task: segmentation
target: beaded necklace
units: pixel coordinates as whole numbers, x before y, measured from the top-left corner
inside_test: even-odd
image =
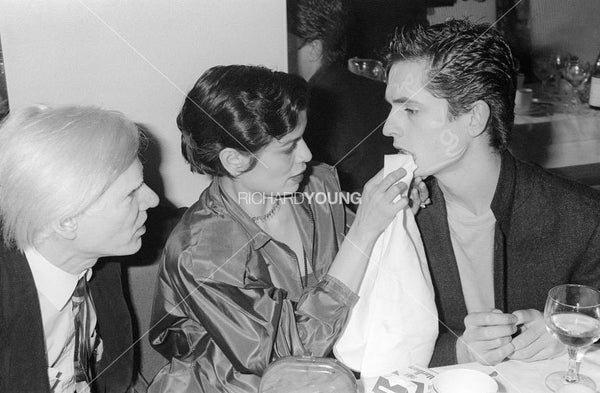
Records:
[[[275,200],[271,209],[266,213],[262,215],[250,218],[256,223],[264,222],[267,221],[273,217],[278,211],[281,206],[281,202],[280,199],[275,199]]]

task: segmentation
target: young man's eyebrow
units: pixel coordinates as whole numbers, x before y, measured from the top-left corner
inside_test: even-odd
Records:
[[[414,101],[407,97],[403,97],[405,96],[401,97],[393,98],[391,101],[391,103],[400,104],[404,104],[409,103],[414,104],[418,103]]]

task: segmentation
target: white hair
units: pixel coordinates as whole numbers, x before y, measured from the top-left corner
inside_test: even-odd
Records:
[[[92,107],[73,106],[56,108],[34,106],[10,114],[0,127],[0,217],[4,242],[9,246],[14,243],[21,251],[32,245],[36,235],[56,221],[74,217],[86,210],[137,158],[140,140],[140,132],[137,126],[120,113]]]

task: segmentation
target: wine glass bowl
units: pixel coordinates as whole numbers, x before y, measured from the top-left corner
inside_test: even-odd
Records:
[[[589,78],[591,70],[590,62],[582,62],[579,60],[571,60],[565,67],[563,70],[563,77],[576,89],[584,82]]]
[[[591,65],[587,62],[583,62],[580,60],[575,58],[570,60],[565,66],[562,71],[562,74],[565,80],[571,85],[572,89],[573,100],[575,105],[581,105],[582,86],[589,78],[591,74]]]
[[[544,311],[544,317],[547,329],[555,337],[567,346],[569,357],[569,366],[567,372],[556,372],[549,375],[546,380],[546,385],[552,392],[566,384],[580,384],[595,389],[595,384],[589,377],[579,374],[579,366],[581,362],[581,356],[580,351],[588,347],[600,338],[600,291],[583,285],[567,284],[552,288],[549,292]]]
[[[555,77],[555,67],[553,63],[553,58],[549,56],[544,56],[542,57],[537,57],[533,59],[533,72],[536,77],[540,80],[542,92],[546,91],[546,86],[549,81]]]
[[[552,97],[559,93],[560,89],[560,83],[562,76],[563,69],[573,56],[564,52],[549,50],[550,51],[543,50],[534,53],[531,64],[533,73],[541,83],[540,95],[543,97],[546,96]]]

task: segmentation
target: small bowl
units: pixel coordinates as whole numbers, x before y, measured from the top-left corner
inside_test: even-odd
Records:
[[[433,383],[435,390],[439,393],[497,393],[498,389],[498,385],[496,381],[488,375],[479,371],[467,369],[454,369],[443,372],[434,378]]]

